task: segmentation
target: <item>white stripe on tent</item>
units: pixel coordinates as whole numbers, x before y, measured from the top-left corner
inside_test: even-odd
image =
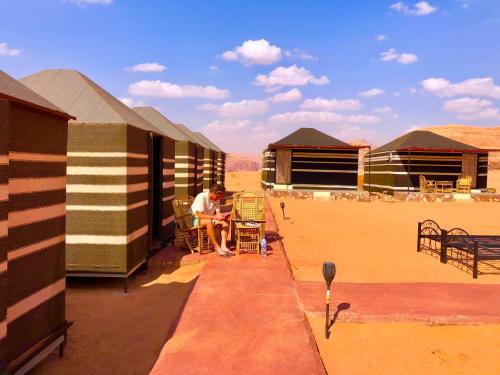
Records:
[[[458,176],[462,174],[460,173],[440,172],[432,172],[428,171],[416,172],[409,172],[401,171],[403,172],[397,171],[370,171],[372,172],[366,174],[382,174],[403,175],[441,175]]]
[[[134,232],[127,235],[118,235],[114,236],[110,235],[66,235],[66,244],[92,244],[99,245],[97,244],[106,245],[126,245],[136,239],[140,237],[148,232],[148,225],[147,225],[139,229]]]
[[[355,170],[330,170],[312,169],[292,169],[293,172],[312,172],[331,173],[358,173],[357,169]]]
[[[305,187],[303,186],[314,188],[334,188],[353,189],[357,189],[357,186],[355,185],[328,185],[308,184],[293,184],[292,187],[298,187],[296,186]]]
[[[131,205],[115,206],[93,205],[67,205],[66,207],[67,211],[103,211],[107,212],[120,211],[126,211],[130,210],[147,205],[149,201],[145,200]]]
[[[372,184],[364,183],[363,186],[370,186],[375,187],[386,188],[392,190],[408,190],[408,187],[406,186],[402,187],[400,186],[396,187],[385,185]],[[410,185],[409,190],[416,191],[420,190],[420,188],[418,187],[411,187]]]
[[[72,176],[84,175],[101,176],[116,176],[139,175],[144,175],[148,174],[148,167],[81,167],[67,166],[67,175]]]
[[[100,158],[105,157],[114,158],[118,157],[122,158],[124,157],[140,159],[148,159],[148,155],[146,154],[131,153],[123,152],[67,152],[68,157],[79,157]]]

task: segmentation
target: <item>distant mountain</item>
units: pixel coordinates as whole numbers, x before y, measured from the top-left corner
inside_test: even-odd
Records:
[[[262,155],[258,154],[244,154],[228,153],[226,156],[226,172],[243,171],[257,171],[261,169],[262,161]]]
[[[435,126],[429,127],[424,129],[449,138],[481,148],[490,149],[500,149],[500,127],[488,127],[490,128],[475,126],[471,126],[455,124],[449,124],[451,125]],[[489,158],[489,167],[492,169],[500,169],[500,152],[491,152]]]

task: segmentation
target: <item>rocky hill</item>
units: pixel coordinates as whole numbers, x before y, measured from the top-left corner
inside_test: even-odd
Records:
[[[262,155],[258,154],[244,154],[228,153],[226,156],[226,172],[243,171],[257,171],[261,169],[262,161]]]
[[[426,128],[423,130],[428,130],[446,137],[481,148],[490,149],[500,149],[500,127],[484,127],[450,124],[451,125],[435,126]],[[491,152],[489,158],[489,165],[491,169],[500,169],[500,152]]]

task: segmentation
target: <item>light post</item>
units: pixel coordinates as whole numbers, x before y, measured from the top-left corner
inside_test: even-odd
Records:
[[[280,202],[280,206],[282,210],[283,218],[285,220],[286,220],[284,208],[285,208],[285,204],[284,202]]]
[[[329,316],[330,294],[330,287],[336,273],[336,265],[332,262],[324,262],[323,267],[323,276],[325,280],[327,289],[326,292],[326,305],[325,328],[325,338],[329,338],[329,334],[330,320]]]

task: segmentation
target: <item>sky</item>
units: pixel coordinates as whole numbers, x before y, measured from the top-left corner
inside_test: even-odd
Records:
[[[498,126],[500,122],[500,0],[405,0],[254,1],[130,0],[0,0],[0,68],[17,79],[44,69],[65,68],[79,70],[129,106],[153,105],[174,123],[183,123],[194,131],[201,131],[227,152],[259,153],[270,143],[276,141],[301,127],[313,127],[344,141],[364,139],[375,145],[380,145],[410,130],[428,126],[456,123],[483,126]]]

